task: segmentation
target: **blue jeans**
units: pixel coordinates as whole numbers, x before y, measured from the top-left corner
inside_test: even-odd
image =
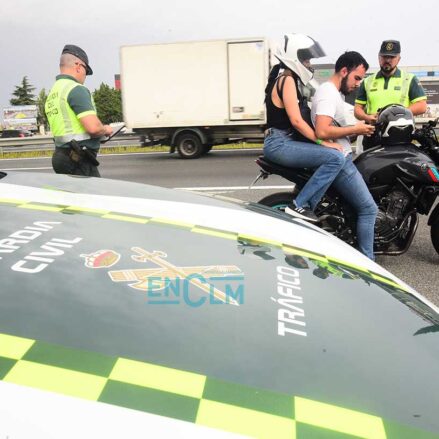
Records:
[[[345,164],[333,182],[333,186],[355,210],[357,214],[357,238],[360,251],[374,261],[373,245],[374,239],[374,227],[378,209],[376,204],[371,195],[363,178],[354,164],[352,160],[352,153],[346,157]]]
[[[286,131],[270,127],[269,132],[264,141],[264,156],[271,161],[282,166],[296,168],[317,168],[312,176],[299,193],[294,202],[297,207],[310,207],[313,211],[331,184],[345,164],[345,156],[338,150],[311,143],[300,142],[294,140],[288,135]]]

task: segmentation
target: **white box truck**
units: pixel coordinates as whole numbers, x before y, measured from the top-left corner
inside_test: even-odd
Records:
[[[270,67],[270,53],[267,41],[263,38],[248,38],[222,40],[127,46],[121,47],[121,84],[124,121],[127,127],[144,136],[145,145],[161,143],[170,145],[171,152],[177,151],[182,158],[196,158],[209,151],[213,145],[239,141],[255,141],[262,142],[264,125],[266,121],[264,91]]]

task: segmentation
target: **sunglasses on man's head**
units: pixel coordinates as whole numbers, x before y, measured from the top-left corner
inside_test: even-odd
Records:
[[[81,63],[76,62],[76,63],[74,64],[79,65],[83,67],[85,71],[87,70],[85,65]]]

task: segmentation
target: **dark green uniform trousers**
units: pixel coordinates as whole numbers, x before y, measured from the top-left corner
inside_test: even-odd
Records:
[[[52,157],[52,166],[55,172],[59,174],[65,174],[86,176],[101,177],[97,167],[93,164],[85,157],[81,158],[77,161],[71,158],[76,158],[74,154],[73,155],[70,147],[67,148],[63,147],[56,147],[54,153]]]

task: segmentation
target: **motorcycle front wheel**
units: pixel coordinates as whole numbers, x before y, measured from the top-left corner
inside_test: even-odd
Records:
[[[431,239],[433,246],[438,254],[439,254],[439,222],[437,221],[431,225],[430,236],[431,234]]]

